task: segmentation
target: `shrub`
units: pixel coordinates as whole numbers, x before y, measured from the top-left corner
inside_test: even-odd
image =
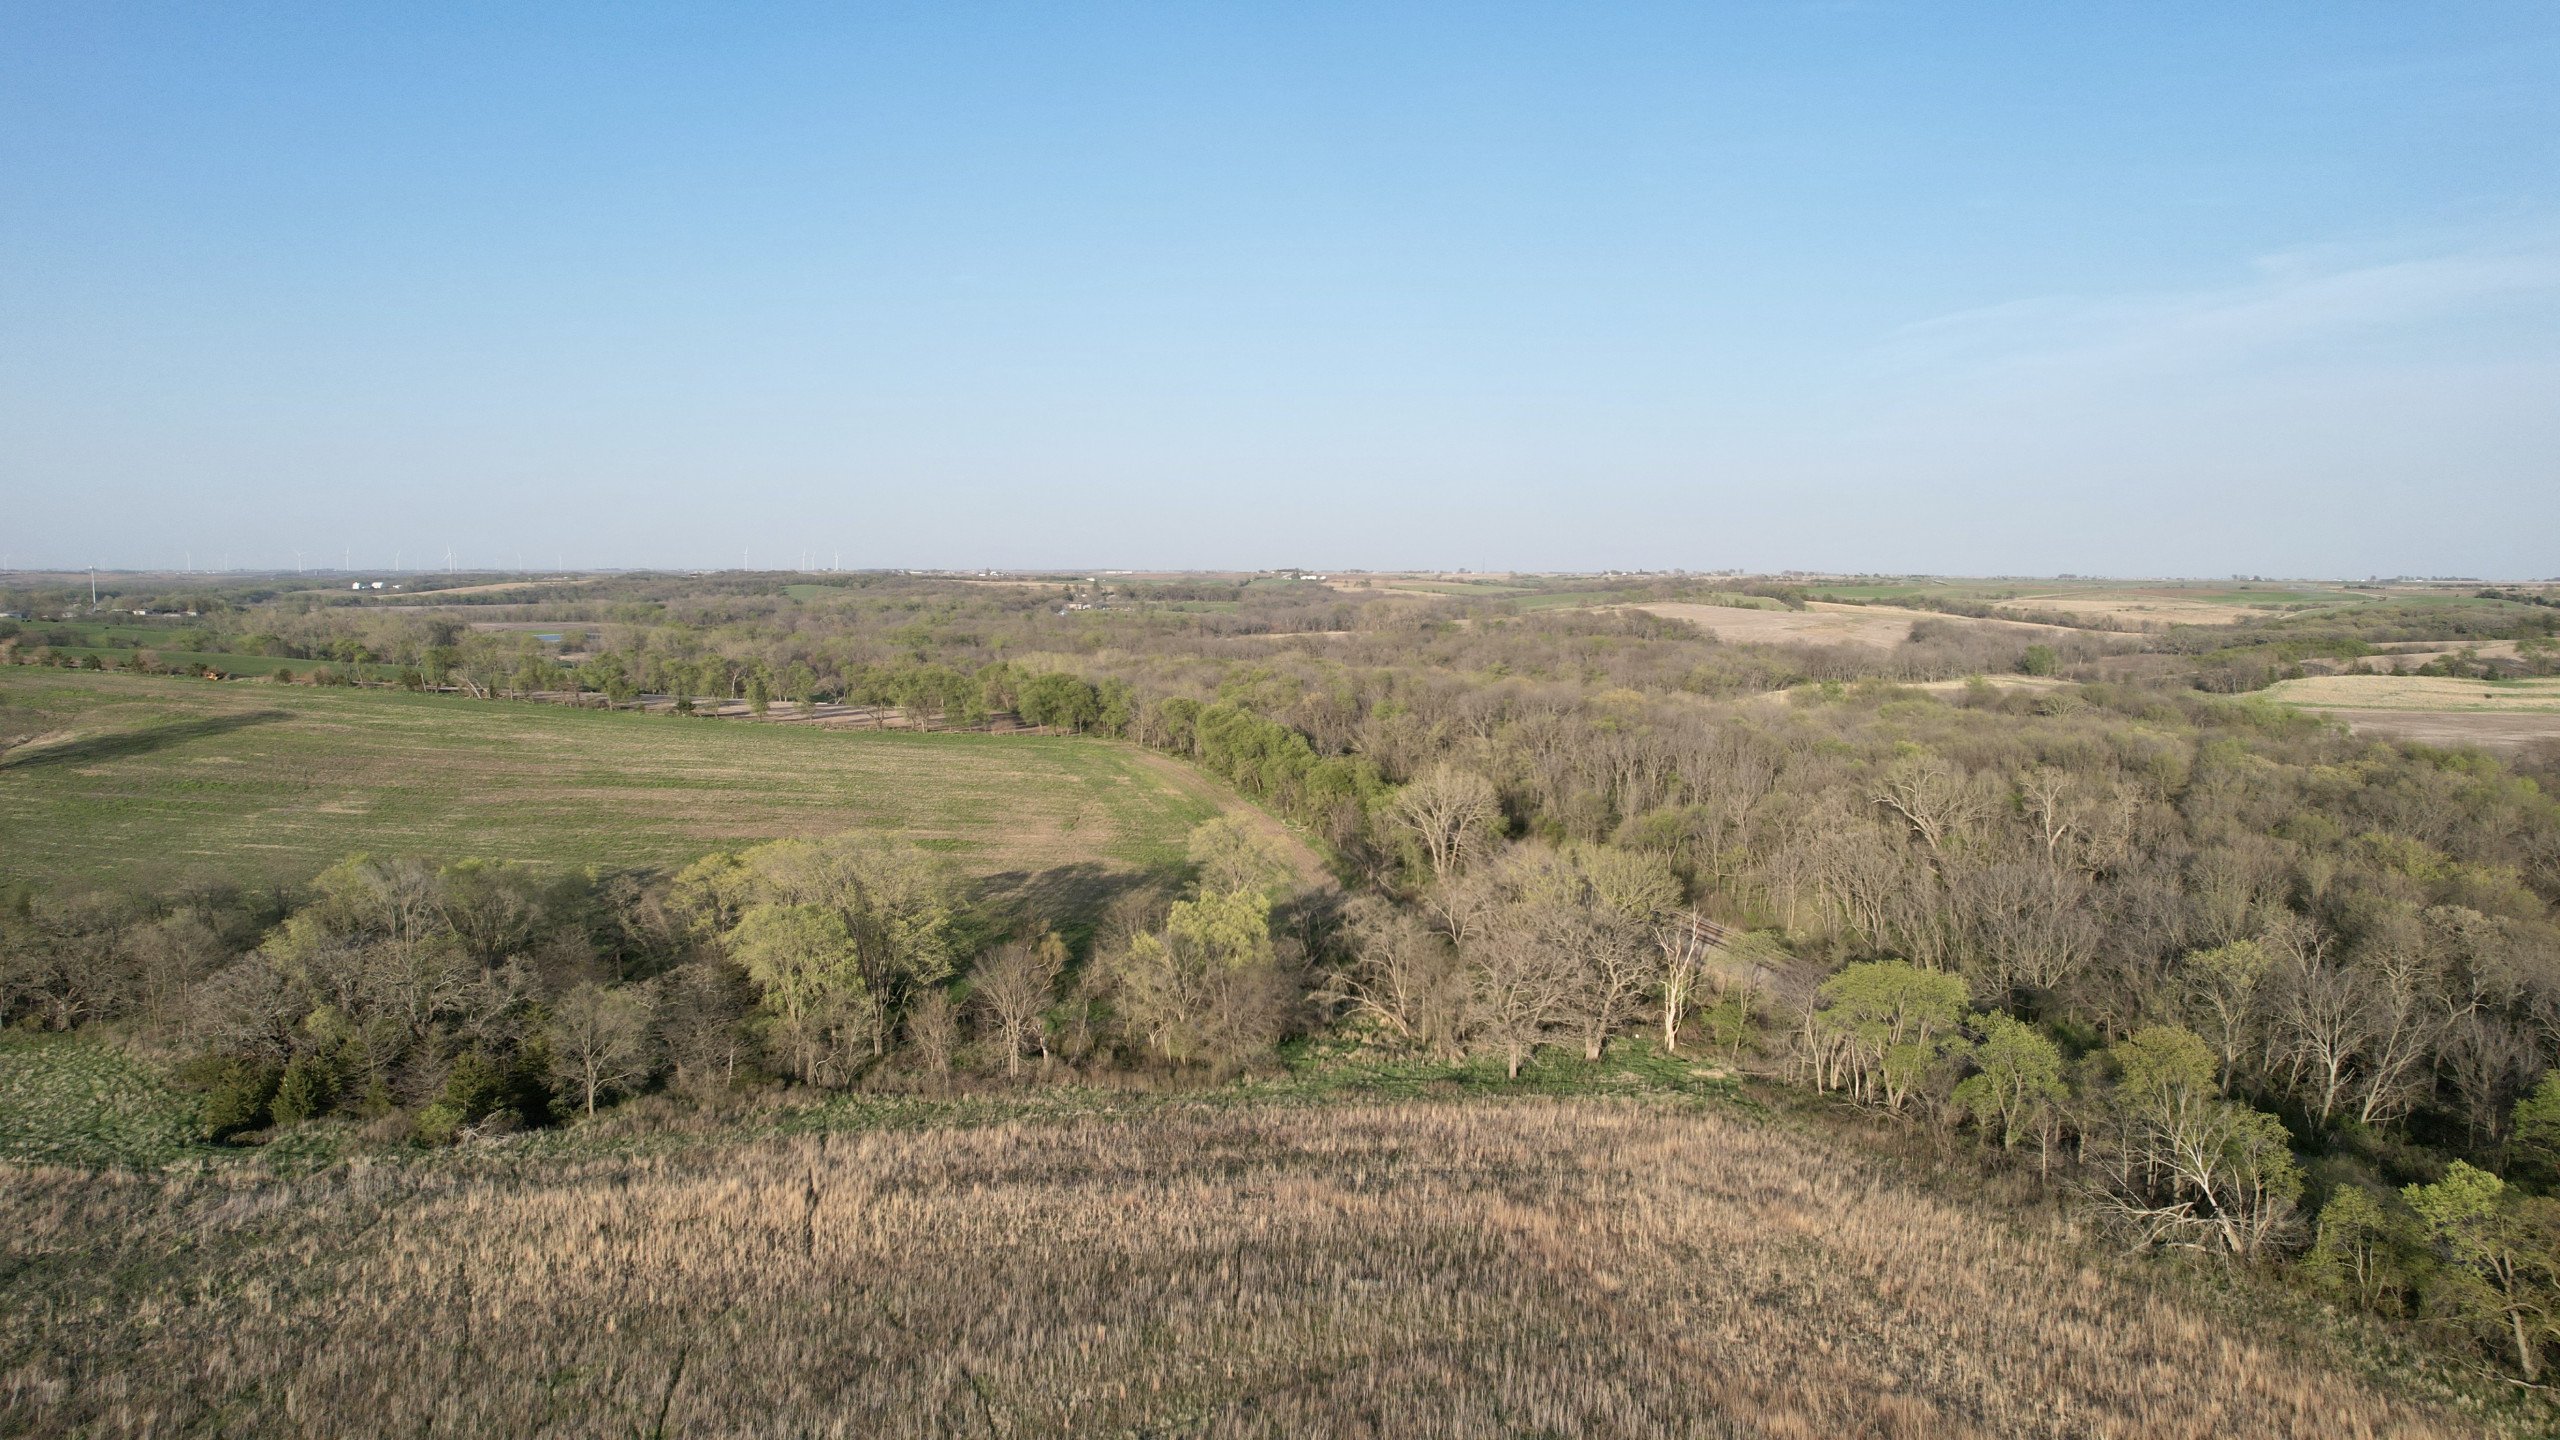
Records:
[[[304,1054],[295,1057],[285,1068],[276,1086],[269,1108],[274,1123],[281,1127],[290,1127],[325,1114],[335,1105],[336,1079],[327,1065],[314,1055]]]
[[[180,1069],[179,1081],[202,1092],[198,1118],[205,1138],[217,1141],[266,1125],[282,1075],[271,1063],[241,1057],[213,1055],[201,1058]]]

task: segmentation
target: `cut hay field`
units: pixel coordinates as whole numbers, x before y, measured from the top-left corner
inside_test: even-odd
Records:
[[[2446,677],[2350,674],[2309,677],[2279,682],[2263,692],[2268,698],[2305,708],[2500,713],[2560,713],[2560,678],[2487,682]]]
[[[668,865],[741,842],[862,830],[899,834],[946,853],[972,875],[1151,868],[1177,862],[1189,827],[1242,801],[1188,771],[1118,743],[1058,737],[846,732],[420,695],[17,668],[0,669],[0,734],[34,738],[0,755],[0,881],[148,883],[203,876],[252,881],[299,879],[352,852],[612,866]]]
[[[1688,621],[1730,643],[1851,644],[1888,649],[1904,642],[1914,623],[1928,619],[1959,626],[1988,625],[2002,630],[2065,637],[2081,633],[2060,627],[2013,622],[1992,622],[1890,606],[1810,602],[1805,610],[1747,608],[1672,602],[1650,603],[1629,607],[1667,618]]]
[[[2266,698],[2336,719],[2357,734],[2444,747],[2471,745],[2493,750],[2509,750],[2544,741],[2560,741],[2560,679],[2487,682],[2440,677],[2379,675],[2331,675],[2282,681],[2262,692]]]
[[[2056,613],[2103,623],[2130,625],[2139,628],[2164,629],[2171,625],[2226,625],[2270,613],[2265,604],[2199,598],[2166,591],[2115,594],[2071,592],[2038,594],[1995,603],[2003,608]]]
[[[238,1166],[148,1175],[22,1170],[0,1192],[10,1303],[0,1309],[0,1432],[31,1435],[310,1434],[520,1435],[1891,1436],[2455,1436],[2480,1428],[2372,1388],[2321,1343],[2267,1317],[2244,1333],[2145,1277],[1969,1214],[1825,1143],[1744,1118],[1656,1102],[1525,1100],[1160,1107],[1146,1114],[700,1143],[667,1153],[529,1161],[503,1142],[424,1163],[351,1163],[291,1177]]]

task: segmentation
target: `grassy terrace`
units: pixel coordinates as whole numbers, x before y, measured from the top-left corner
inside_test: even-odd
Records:
[[[300,878],[353,851],[616,866],[676,864],[712,849],[761,839],[868,829],[896,833],[946,852],[971,873],[1149,869],[1176,861],[1186,830],[1236,800],[1177,767],[1121,744],[1068,738],[847,732],[417,695],[24,668],[0,670],[0,733],[34,737],[0,757],[0,881],[149,883],[202,875],[254,881]]]

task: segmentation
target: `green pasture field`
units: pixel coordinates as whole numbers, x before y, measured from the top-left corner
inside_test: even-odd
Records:
[[[147,887],[206,877],[251,883],[299,880],[352,853],[505,859],[575,866],[660,867],[756,840],[868,830],[900,835],[945,853],[973,877],[1017,877],[1027,891],[1178,864],[1189,828],[1240,801],[1182,766],[1127,745],[1081,738],[855,731],[410,694],[13,667],[0,670],[0,734],[22,741],[0,757],[0,882]]]
[[[131,623],[88,621],[35,622],[25,626],[21,643],[45,643],[46,637],[59,634],[69,637],[64,643],[81,646],[156,647],[174,642],[185,632],[211,633],[207,628],[193,622],[182,625],[173,623]]]
[[[1463,597],[1498,598],[1534,593],[1533,587],[1492,581],[1445,582],[1402,578],[1398,577],[1385,582],[1392,588]]]
[[[0,1032],[0,1160],[145,1169],[210,1152],[200,1143],[195,1104],[131,1057],[87,1037]]]
[[[1626,598],[1625,590],[1580,590],[1576,591],[1541,592],[1502,597],[1522,611],[1590,606],[1611,603]]]
[[[144,646],[163,668],[210,668],[233,676],[270,677],[279,669],[290,669],[298,678],[325,667],[340,675],[379,680],[395,680],[401,667],[382,663],[355,663],[333,660],[313,660],[230,653],[184,651]],[[53,653],[77,658],[95,655],[107,666],[119,666],[140,652],[132,647],[106,648],[82,646],[53,647]]]
[[[2008,585],[1925,583],[1897,583],[1831,584],[1807,584],[1802,592],[1810,598],[1843,601],[1896,602],[1918,597],[1971,599],[1987,601],[2016,594],[2019,587]]]

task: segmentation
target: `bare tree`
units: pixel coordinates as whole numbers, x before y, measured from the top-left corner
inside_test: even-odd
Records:
[[[2020,775],[2017,784],[2020,808],[2032,828],[2048,865],[2059,865],[2066,859],[2066,844],[2083,834],[2083,821],[2074,802],[2074,788],[2070,775],[2051,766],[2038,766]]]
[[[629,1088],[646,1079],[654,1064],[650,1032],[652,992],[642,987],[602,988],[589,983],[570,991],[554,1002],[548,1034],[551,1062],[556,1079],[579,1098],[587,1115],[593,1116],[600,1096]]]
[[[1584,946],[1592,915],[1580,907],[1552,901],[1525,905],[1505,914],[1504,923],[1490,928],[1466,951],[1467,971],[1475,1040],[1503,1054],[1508,1077],[1516,1078],[1523,1063],[1538,1046],[1548,1042],[1570,1018],[1586,979],[1575,952]]]
[[[1581,983],[1572,1005],[1574,1023],[1580,1031],[1586,1061],[1599,1061],[1610,1035],[1638,1018],[1658,986],[1662,954],[1646,931],[1620,913],[1597,906],[1580,909],[1568,922],[1555,925],[1550,934],[1581,972]]]
[[[2357,1119],[2368,1126],[2402,1115],[2423,1096],[2432,1078],[2428,1064],[2446,1024],[2439,1000],[2444,982],[2420,944],[2387,942],[2360,958],[2354,973],[2364,1002],[2369,1038]]]
[[[653,983],[659,992],[656,1008],[659,1034],[678,1077],[690,1085],[706,1089],[731,1085],[750,1052],[746,1019],[756,1003],[752,983],[742,971],[728,961],[713,959],[676,966]]]
[[[2101,940],[2087,903],[2088,882],[2082,873],[2038,859],[2022,863],[1998,864],[1967,871],[1953,889],[1970,923],[1972,947],[1979,956],[1987,977],[2002,991],[2050,991],[2066,983],[2094,958]]]
[[[948,1075],[959,1040],[959,1029],[956,1011],[947,994],[937,987],[920,991],[909,1005],[906,1017],[906,1037],[916,1068],[937,1081]]]
[[[2275,1041],[2293,1085],[2324,1127],[2345,1101],[2357,1079],[2365,1045],[2371,1040],[2373,1014],[2366,1002],[2361,978],[2336,961],[2323,945],[2313,945],[2288,958],[2279,972],[2273,1014]]]
[[[1004,1053],[1008,1076],[1017,1075],[1025,1048],[1037,1044],[1045,1061],[1048,1053],[1042,1015],[1054,1003],[1056,983],[1063,972],[1066,953],[1064,942],[1053,933],[1034,943],[1014,942],[1003,945],[979,963],[973,974],[973,995],[995,1042]]]
[[[1443,762],[1433,766],[1397,792],[1393,814],[1417,837],[1436,877],[1446,878],[1457,872],[1477,850],[1498,833],[1500,822],[1499,798],[1491,782],[1472,771]]]
[[[1900,817],[1928,849],[1933,858],[1942,855],[1947,847],[1983,816],[1982,799],[1967,777],[1933,754],[1899,760],[1878,782],[1871,799]]]
[[[1373,897],[1364,897],[1350,906],[1347,926],[1352,954],[1351,963],[1335,976],[1327,997],[1405,1044],[1439,1055],[1456,1054],[1464,1041],[1468,1000],[1465,969],[1447,938],[1410,911]]]
[[[1694,911],[1682,911],[1659,919],[1650,931],[1658,956],[1657,977],[1664,1050],[1677,1055],[1679,1034],[1687,1013],[1709,975],[1709,963],[1716,947],[1705,925]]]

